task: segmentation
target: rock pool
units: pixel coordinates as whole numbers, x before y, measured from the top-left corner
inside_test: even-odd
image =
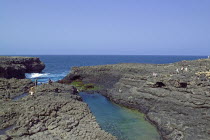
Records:
[[[98,123],[100,124],[101,128],[122,140],[159,140],[161,139],[159,134],[154,126],[144,119],[144,115],[140,112],[122,107],[115,104],[110,101],[105,97],[99,94],[89,94],[82,92],[80,94],[85,102],[89,105],[91,111],[95,116]]]

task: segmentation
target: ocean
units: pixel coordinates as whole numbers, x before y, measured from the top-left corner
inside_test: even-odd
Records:
[[[207,58],[207,56],[162,56],[136,55],[27,55],[30,56],[39,57],[41,61],[42,61],[46,64],[46,68],[44,69],[42,73],[38,73],[26,74],[26,77],[32,79],[39,78],[39,82],[47,82],[49,77],[52,81],[56,81],[61,79],[67,75],[70,71],[72,67],[77,66],[85,66],[104,65],[108,64],[127,63],[149,63],[158,64],[171,63],[180,61],[185,60],[193,60],[203,58]]]

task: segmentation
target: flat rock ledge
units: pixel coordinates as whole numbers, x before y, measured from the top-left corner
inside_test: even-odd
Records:
[[[14,57],[4,56],[0,56],[0,78],[16,78],[21,79],[25,78],[25,73],[38,73],[42,71],[45,67],[45,64],[42,62],[41,62],[39,58],[35,57]]]
[[[123,105],[127,107],[134,108],[146,114],[146,118],[156,126],[161,135],[164,140],[210,140],[210,59],[198,59],[200,60],[189,61],[185,61],[169,64],[121,64],[97,66],[77,67],[72,68],[71,73],[64,78],[60,83],[70,83],[73,81],[81,81],[85,83],[93,83],[102,88],[98,92],[109,98],[116,103]]]
[[[101,129],[97,122],[95,118],[90,111],[87,104],[83,102],[80,96],[76,92],[74,87],[57,83],[45,84],[39,86],[35,88],[36,94],[35,92],[34,96],[29,95],[17,101],[0,99],[0,130],[8,129],[4,135],[0,135],[0,139],[3,140],[13,139],[16,140],[38,140],[42,139],[59,140],[116,140],[116,137],[115,137]]]

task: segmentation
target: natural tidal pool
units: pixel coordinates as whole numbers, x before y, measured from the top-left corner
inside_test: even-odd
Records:
[[[108,100],[107,98],[99,94],[89,94],[82,92],[80,94],[82,97],[84,102],[86,102],[89,106],[91,111],[94,115],[95,116],[97,121],[103,130],[104,130],[110,133],[115,136],[120,140],[160,140],[160,136],[155,127],[145,120],[143,114],[137,111],[125,108],[117,105]]]

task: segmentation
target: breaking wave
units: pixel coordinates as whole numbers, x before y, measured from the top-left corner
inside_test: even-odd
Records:
[[[26,76],[26,78],[32,79],[35,78],[44,77],[48,77],[49,75],[49,73],[27,73]]]
[[[38,79],[38,84],[39,82],[44,83],[48,82],[49,79],[53,80],[51,81],[56,81],[60,80],[66,76],[68,72],[67,71],[62,73],[57,74],[47,73],[26,73],[25,75],[27,79],[31,79],[33,80]]]

